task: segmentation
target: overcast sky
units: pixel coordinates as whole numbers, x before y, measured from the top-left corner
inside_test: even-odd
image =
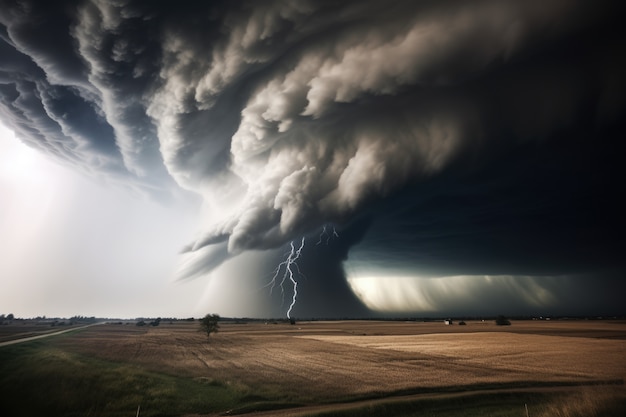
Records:
[[[624,206],[626,101],[624,8],[620,2],[560,1],[226,1],[222,2],[54,1],[0,1],[0,313],[22,316],[198,316],[211,312],[229,316],[328,317],[554,314],[625,314],[626,267]]]

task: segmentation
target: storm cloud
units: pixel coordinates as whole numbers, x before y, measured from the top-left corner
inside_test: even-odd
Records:
[[[471,281],[470,276],[493,276],[505,283],[518,282],[523,305],[535,305],[523,293],[550,291],[542,300],[554,300],[554,291],[581,282],[625,288],[620,274],[624,272],[624,125],[626,96],[623,7],[615,2],[561,1],[370,1],[158,2],[93,0],[73,2],[3,1],[0,14],[0,117],[25,143],[78,170],[164,199],[186,189],[203,197],[206,212],[197,236],[182,251],[180,277],[203,276],[246,251],[265,251],[272,260],[280,259],[279,247],[307,235],[302,268],[308,280],[326,283],[318,298],[351,298],[345,274],[364,277],[411,276],[452,277],[453,282]],[[326,245],[314,245],[324,226],[336,227],[339,237]],[[301,313],[315,314],[314,301],[303,302]],[[441,305],[434,295],[428,305]]]

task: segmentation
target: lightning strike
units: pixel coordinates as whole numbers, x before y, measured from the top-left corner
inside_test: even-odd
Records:
[[[324,237],[326,237],[326,244],[328,244],[329,236],[326,230],[326,226],[324,224],[322,231],[319,236],[318,242],[315,244],[318,245],[322,243],[323,236]]]
[[[277,284],[277,280],[281,272],[284,271],[279,284],[284,301],[284,284],[288,278],[293,287],[293,291],[292,300],[287,311],[287,318],[291,320],[291,312],[297,301],[297,289],[298,283],[295,278],[295,273],[303,275],[296,261],[300,258],[302,250],[305,244],[305,237],[302,237],[300,245],[296,250],[294,242],[290,242],[290,251],[286,253],[286,259],[278,265],[272,278],[268,285],[271,285],[270,289],[270,293]]]
[[[319,236],[318,242],[315,244],[317,245],[321,244],[323,239],[325,238],[325,242],[327,246],[329,242],[332,237],[337,238],[339,238],[339,235],[336,230],[334,226],[332,228],[332,233],[330,234],[328,233],[326,224],[324,225],[322,230]]]

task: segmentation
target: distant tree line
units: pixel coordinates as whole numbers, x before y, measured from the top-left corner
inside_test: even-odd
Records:
[[[83,323],[95,323],[97,320],[95,316],[88,317],[79,315],[75,315],[77,316],[73,316],[69,319],[70,323],[70,324]]]
[[[9,324],[15,319],[13,314],[11,313],[10,313],[5,316],[6,315],[2,314],[0,316],[0,324]]]
[[[136,324],[138,326],[144,326],[149,325],[155,327],[159,326],[162,320],[160,317],[159,317],[147,323],[143,320],[138,321]]]

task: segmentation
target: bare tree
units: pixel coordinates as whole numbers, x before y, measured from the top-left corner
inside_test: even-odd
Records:
[[[212,333],[217,333],[220,327],[218,323],[221,317],[217,314],[206,314],[200,321],[200,325],[201,329],[199,330],[206,332],[208,339]]]

